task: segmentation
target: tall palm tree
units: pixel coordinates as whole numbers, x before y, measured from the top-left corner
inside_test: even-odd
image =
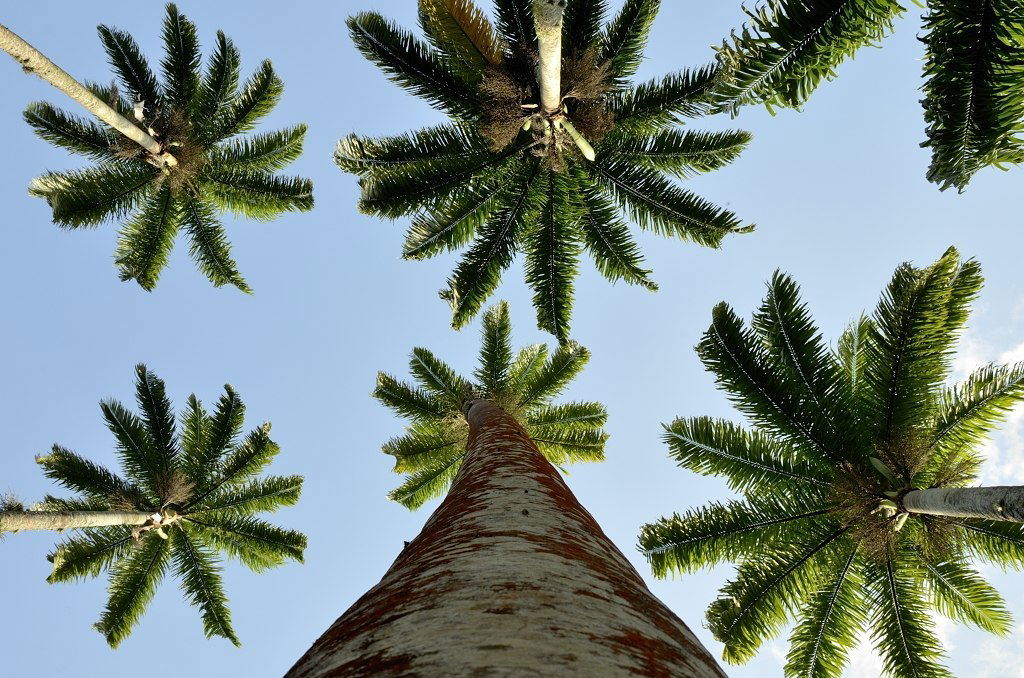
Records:
[[[472,675],[605,675],[609,673],[706,677],[724,676],[714,660],[682,622],[649,592],[638,574],[572,494],[552,464],[601,458],[606,414],[600,403],[551,403],[588,360],[586,350],[571,344],[562,344],[548,360],[544,346],[528,347],[513,357],[507,306],[502,303],[485,313],[480,366],[470,382],[425,350],[415,349],[410,367],[419,388],[381,374],[375,396],[411,422],[405,435],[388,442],[383,449],[397,458],[396,470],[411,473],[410,481],[392,497],[412,507],[452,484],[446,498],[413,541],[408,542],[382,581],[345,612],[293,667],[287,676]]]
[[[567,339],[579,256],[585,248],[605,278],[656,289],[624,217],[653,232],[716,248],[727,234],[749,231],[732,212],[714,205],[673,183],[667,176],[686,177],[720,168],[735,159],[750,139],[748,133],[682,131],[675,124],[706,113],[718,70],[710,67],[683,71],[633,87],[629,81],[641,63],[648,33],[661,1],[628,0],[615,18],[604,28],[605,1],[496,0],[496,25],[469,0],[419,0],[420,21],[427,43],[372,12],[357,14],[347,22],[357,47],[396,83],[446,113],[451,122],[409,134],[373,139],[352,135],[340,142],[335,156],[339,167],[360,177],[362,212],[389,218],[414,216],[402,251],[406,259],[424,259],[471,244],[441,295],[451,303],[454,327],[462,327],[477,314],[520,249],[526,254],[526,279],[533,291],[539,326],[562,340]]]
[[[297,503],[301,490],[302,476],[260,476],[280,450],[269,437],[270,425],[265,423],[240,440],[245,406],[229,385],[213,413],[207,413],[195,395],[189,397],[178,428],[162,381],[143,365],[138,365],[136,389],[140,416],[115,401],[102,401],[101,407],[106,424],[115,436],[123,477],[58,445],[37,460],[47,476],[78,495],[69,499],[48,496],[30,511],[10,501],[0,510],[0,532],[31,530],[77,530],[58,545],[47,558],[54,564],[49,583],[65,582],[110,572],[109,601],[96,626],[113,648],[120,644],[138,623],[169,567],[173,567],[190,602],[201,610],[206,636],[223,636],[238,645],[220,575],[220,554],[235,558],[258,573],[291,559],[301,562],[307,539],[302,533],[273,526],[255,516]]]
[[[230,284],[250,292],[234,261],[218,215],[224,211],[261,220],[270,220],[287,211],[312,209],[312,183],[306,179],[275,174],[300,156],[306,125],[247,137],[237,136],[252,129],[276,106],[284,88],[268,60],[240,87],[240,55],[232,41],[220,32],[205,74],[201,71],[201,54],[195,26],[168,3],[163,28],[166,57],[161,61],[163,84],[157,80],[133,38],[126,32],[100,25],[99,34],[121,86],[81,85],[16,35],[0,25],[0,46],[31,71],[39,74],[98,116],[105,126],[73,116],[43,102],[31,103],[24,116],[40,137],[57,146],[96,161],[96,166],[80,170],[49,172],[34,180],[29,193],[48,200],[56,224],[68,228],[90,227],[112,218],[124,219],[115,255],[122,280],[134,280],[146,290],[153,289],[168,258],[178,231],[184,228],[190,240],[190,253],[199,268],[215,286]]]
[[[974,174],[983,168],[1024,162],[1024,144],[1019,133],[1024,120],[1024,8],[1018,0],[928,0],[923,18],[925,53],[924,109],[927,139],[922,145],[931,148],[933,160],[926,176],[943,190],[952,186],[963,192]],[[734,110],[746,104],[800,108],[823,81],[835,77],[837,67],[863,47],[875,45],[892,31],[894,22],[906,9],[896,0],[761,0],[748,14],[751,23],[717,49],[719,66],[728,77],[722,78],[714,96],[720,105]]]
[[[712,504],[644,526],[639,543],[658,576],[690,572],[726,561],[739,562],[737,574],[707,611],[712,632],[725,644],[725,658],[733,663],[746,661],[789,620],[796,620],[786,666],[788,676],[838,676],[859,633],[867,626],[887,672],[895,676],[948,676],[940,646],[926,612],[931,609],[999,635],[1011,631],[1011,618],[1000,595],[970,566],[973,559],[1012,568],[1024,568],[1024,488],[968,488],[978,475],[985,438],[1024,397],[1024,366],[983,366],[958,385],[946,385],[955,344],[982,283],[980,267],[952,250],[926,269],[900,265],[871,318],[860,317],[842,335],[835,350],[828,349],[790,277],[777,273],[749,329],[728,305],[719,305],[697,352],[756,430],[709,418],[679,419],[665,429],[665,439],[679,464],[698,473],[723,476],[745,499]]]

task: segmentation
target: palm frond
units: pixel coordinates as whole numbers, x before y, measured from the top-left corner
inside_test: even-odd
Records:
[[[825,503],[811,504],[785,496],[768,495],[741,502],[713,503],[645,525],[640,532],[639,549],[648,560],[656,577],[665,578],[672,574],[685,574],[753,553],[761,553],[769,546],[777,542],[785,542],[806,533],[809,528],[825,521],[828,508]]]
[[[544,404],[526,411],[525,420],[531,429],[543,432],[547,428],[561,430],[594,430],[603,428],[607,421],[608,414],[604,406],[596,402],[574,402],[557,405]]]
[[[301,177],[283,177],[261,171],[230,169],[209,169],[203,174],[204,196],[222,209],[257,220],[270,220],[288,211],[310,211],[313,207],[312,181]]]
[[[445,415],[446,409],[443,403],[433,395],[424,390],[400,381],[385,373],[379,372],[377,378],[377,384],[372,396],[401,416],[415,420],[435,418],[441,418]]]
[[[141,489],[133,483],[128,482],[113,472],[77,454],[58,445],[54,445],[49,454],[37,457],[36,461],[42,467],[44,475],[65,487],[88,498],[97,499],[107,503],[113,500],[126,501],[141,509],[146,505],[145,497]]]
[[[419,471],[433,467],[439,459],[447,459],[465,445],[465,435],[456,433],[446,422],[427,421],[413,423],[402,436],[391,438],[382,448],[383,452],[395,458],[394,472],[405,473]]]
[[[703,475],[719,475],[727,477],[730,488],[743,494],[754,493],[760,495],[789,494],[798,491],[820,494],[829,488],[830,473],[825,473],[802,460],[789,446],[757,431],[749,431],[728,421],[700,417],[689,419],[678,419],[666,427],[663,439],[669,446],[672,456],[680,466]]]
[[[643,83],[630,90],[613,97],[609,107],[615,114],[616,129],[609,137],[609,143],[620,137],[632,133],[655,134],[675,122],[680,122],[709,112],[710,93],[720,77],[718,70],[712,65],[693,70],[685,70]]]
[[[166,55],[161,64],[165,89],[165,100],[173,109],[192,112],[200,86],[199,75],[201,57],[195,25],[182,15],[173,3],[169,3],[166,8],[166,16],[164,21],[162,34]]]
[[[715,98],[722,107],[736,112],[741,105],[764,104],[771,110],[775,107],[800,107],[823,80],[833,78],[837,67],[861,48],[876,44],[891,32],[894,19],[905,10],[896,0],[779,0],[759,3],[755,9],[746,11],[751,24],[717,49],[719,63],[725,75],[716,86]]]
[[[620,159],[602,157],[588,168],[594,180],[612,195],[623,209],[642,227],[663,236],[674,237],[708,247],[718,247],[726,234],[749,232],[753,227],[743,225],[733,212],[715,205],[673,184],[660,173]]]
[[[650,270],[643,268],[644,260],[630,232],[628,223],[623,220],[616,205],[610,201],[600,187],[595,184],[583,169],[577,169],[575,175],[575,189],[579,202],[579,226],[587,252],[591,255],[600,273],[610,281],[624,280],[629,283],[639,285],[653,291],[657,290],[657,285],[649,279]]]
[[[125,557],[117,561],[111,571],[108,601],[99,621],[95,625],[96,629],[106,637],[108,644],[116,648],[129,634],[144,613],[166,571],[171,552],[168,541],[152,535],[142,541]]]
[[[429,350],[417,347],[413,351],[410,361],[410,371],[434,396],[445,401],[450,408],[457,410],[461,410],[465,400],[471,392],[471,384],[459,375],[446,363],[438,358]]]
[[[151,115],[159,110],[162,100],[162,91],[146,60],[134,39],[128,33],[101,25],[98,30],[110,63],[120,79],[126,91],[137,101],[144,102]]]
[[[144,290],[151,291],[156,287],[159,276],[169,259],[176,235],[182,221],[182,212],[180,202],[176,200],[170,187],[165,185],[145,202],[120,231],[115,254],[115,262],[119,269],[121,280],[135,280]]]
[[[608,435],[601,430],[589,429],[576,429],[551,426],[547,427],[529,427],[528,432],[541,453],[553,463],[599,462],[605,460],[604,451]]]
[[[142,420],[115,400],[102,401],[100,406],[108,428],[115,436],[119,460],[130,481],[141,486],[153,497],[159,497],[161,484],[168,469],[161,463],[162,454],[157,450]]]
[[[610,151],[618,159],[683,178],[688,178],[719,169],[734,161],[746,147],[752,137],[749,133],[740,131],[710,132],[671,129],[663,131],[651,136],[628,135]]]
[[[1000,635],[1008,635],[1012,628],[1012,618],[1002,597],[981,575],[957,558],[939,560],[919,551],[917,557],[921,574],[928,587],[932,605],[947,617],[962,622],[972,624],[983,630]]]
[[[576,237],[576,225],[581,217],[572,196],[572,183],[565,177],[549,171],[541,182],[546,194],[537,220],[524,236],[526,253],[525,272],[526,281],[533,291],[533,301],[536,308],[539,328],[552,334],[562,343],[568,339],[574,288],[573,282],[578,272],[578,256],[581,249]]]
[[[478,84],[487,66],[497,66],[503,60],[503,47],[493,27],[483,12],[470,0],[419,0],[419,13],[420,23],[431,44],[444,56],[445,64],[465,82],[471,85]]]
[[[563,53],[568,54],[578,54],[596,45],[602,37],[602,28],[607,10],[607,0],[574,0],[566,5],[563,24]]]
[[[210,163],[229,171],[259,171],[274,172],[282,169],[299,158],[302,152],[303,143],[307,129],[306,125],[297,125],[292,127],[263,134],[236,139],[217,146],[211,152]]]
[[[459,450],[446,457],[441,457],[435,462],[424,468],[409,473],[403,483],[388,494],[389,498],[411,510],[417,509],[429,500],[442,496],[451,484],[465,456],[465,450]]]
[[[560,394],[567,386],[582,370],[589,360],[590,354],[586,348],[572,341],[568,341],[560,344],[557,350],[545,363],[522,380],[520,388],[519,406],[533,407],[542,405]]]
[[[540,208],[540,200],[544,197],[538,186],[539,163],[535,162],[521,170],[522,175],[515,178],[516,190],[507,195],[486,225],[479,231],[477,239],[460,261],[448,282],[448,288],[442,292],[442,297],[449,302],[453,314],[452,327],[461,328],[474,317],[497,286],[502,272],[511,264],[517,250],[516,242],[531,219]]]
[[[610,63],[614,84],[618,87],[625,87],[642,62],[644,50],[651,25],[660,8],[660,0],[626,0],[619,12],[607,27],[603,35],[599,59],[599,63],[606,61]]]
[[[190,515],[202,515],[208,512],[216,512],[220,514],[229,514],[243,517],[265,512],[273,512],[283,507],[292,506],[297,503],[301,494],[303,480],[302,476],[270,476],[253,480],[243,485],[225,487],[192,507]]]
[[[524,57],[534,55],[536,51],[536,37],[533,13],[533,0],[493,0],[496,14],[496,27],[499,33],[508,44],[513,59],[521,63]]]
[[[108,219],[123,217],[144,201],[150,192],[149,188],[156,175],[154,168],[143,163],[131,162],[111,162],[89,169],[58,172],[48,172],[33,180],[29,190],[30,195],[45,199],[53,211],[52,218],[57,225],[70,228],[96,225]]]
[[[783,625],[820,586],[823,568],[844,545],[842,537],[847,528],[835,529],[826,521],[815,530],[806,530],[791,543],[766,552],[762,558],[746,560],[738,569],[736,578],[725,585],[721,594],[708,609],[709,626],[716,639],[725,644],[724,658],[731,663],[742,663],[750,660],[763,642],[779,633]]]
[[[450,72],[437,52],[412,35],[374,12],[363,12],[349,18],[347,22],[352,39],[361,53],[385,72],[392,81],[434,105],[443,109],[457,119],[466,120],[475,118],[479,105],[474,91]]]
[[[96,160],[105,160],[110,158],[112,144],[117,140],[112,132],[90,120],[70,115],[46,102],[35,102],[28,105],[23,117],[40,138],[73,153],[83,155]]]
[[[792,678],[823,678],[840,675],[845,667],[850,649],[855,646],[868,615],[864,606],[862,566],[858,563],[856,546],[850,545],[847,550],[837,553],[829,568],[834,574],[823,580],[822,585],[811,594],[800,613],[801,618],[790,637],[790,647],[785,668],[785,675]]]
[[[267,466],[271,463],[280,450],[279,446],[269,438],[270,424],[263,424],[255,429],[225,457],[217,472],[200,484],[186,508],[202,505],[208,498],[225,488],[240,486],[253,479]]]
[[[274,71],[270,60],[264,60],[256,71],[245,83],[238,94],[222,108],[222,112],[212,120],[207,136],[210,142],[219,141],[250,130],[276,106],[283,92],[283,83]],[[234,67],[229,63],[228,68]]]
[[[925,599],[912,570],[903,560],[889,556],[880,564],[870,561],[866,563],[866,587],[875,611],[871,623],[871,638],[888,674],[900,676],[917,676],[921,678],[951,678],[951,674],[939,663],[944,656],[941,646],[933,631],[927,616]]]
[[[362,176],[372,176],[412,163],[458,160],[485,153],[488,149],[486,141],[470,128],[454,125],[443,125],[424,129],[417,132],[393,136],[373,138],[362,137],[352,134],[339,141],[334,154],[335,161],[343,171]]]
[[[211,548],[194,543],[187,533],[176,529],[171,539],[176,571],[181,581],[181,587],[193,605],[201,609],[206,637],[220,636],[229,639],[236,647],[241,645],[232,627],[227,602],[220,575],[220,569],[216,564],[215,555]]]
[[[254,518],[215,514],[206,514],[200,517],[189,516],[184,519],[190,532],[194,532],[205,544],[239,561],[255,572],[261,572],[280,565],[289,559],[302,563],[307,541],[305,535],[296,531],[284,529]]]
[[[953,186],[962,191],[975,173],[986,166],[1018,161],[1024,145],[1019,135],[1024,114],[1024,96],[1019,87],[1024,74],[1024,18],[1019,3],[1009,0],[994,0],[978,3],[967,3],[940,0],[931,2],[924,18],[926,57],[923,107],[927,124],[927,145],[932,151],[932,161],[927,178],[943,189]]]
[[[247,293],[251,293],[251,289],[238,270],[237,265],[231,256],[229,243],[217,215],[216,209],[210,202],[197,197],[185,201],[181,207],[181,220],[190,241],[190,255],[202,273],[217,287],[230,284]]]
[[[53,564],[53,570],[46,580],[49,584],[95,577],[108,568],[116,561],[128,555],[134,544],[131,528],[113,527],[82,530],[58,544],[46,558]]]
[[[506,390],[508,382],[508,374],[513,360],[511,340],[511,320],[507,302],[499,302],[485,312],[482,321],[482,338],[479,365],[474,375],[487,394],[500,394]]]
[[[965,545],[972,554],[983,561],[1003,568],[1024,569],[1024,524],[997,521],[979,520],[953,520],[954,524],[961,528]]]
[[[236,96],[240,80],[240,54],[234,44],[222,31],[218,31],[216,46],[210,58],[207,69],[199,90],[195,117],[202,127],[204,133],[216,127],[216,123],[226,112]]]

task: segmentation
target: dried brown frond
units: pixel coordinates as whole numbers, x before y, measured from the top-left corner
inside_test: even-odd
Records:
[[[930,456],[930,446],[924,433],[920,431],[907,431],[900,435],[894,440],[876,446],[875,455],[882,461],[895,473],[898,479],[905,481],[908,487],[913,478],[926,464]]]
[[[578,52],[563,59],[562,70],[562,99],[593,100],[602,98],[610,89],[610,62],[598,63],[598,50],[595,46],[581,52]]]
[[[487,139],[492,150],[496,152],[508,147],[519,135],[525,122],[532,113],[522,108],[530,96],[529,87],[519,82],[507,70],[496,67],[487,67],[484,72],[479,89],[481,94],[482,112],[479,128],[480,134]]]
[[[149,128],[159,142],[177,161],[177,166],[164,168],[162,173],[157,175],[154,180],[159,183],[166,183],[176,195],[191,188],[205,163],[207,154],[206,149],[194,139],[191,126],[186,117],[176,111],[158,117],[149,123]],[[148,159],[148,153],[134,141],[119,135],[112,148],[113,153],[120,158],[144,161]]]
[[[161,508],[172,506],[183,506],[192,498],[195,487],[193,483],[181,471],[175,470],[166,475],[161,481],[159,489],[162,502]]]
[[[852,467],[845,467],[840,469],[833,486],[832,498],[836,513],[841,517],[842,524],[848,527],[850,538],[859,543],[861,551],[867,557],[879,561],[895,543],[894,518],[874,512],[885,497],[884,493],[886,489],[881,478]]]
[[[23,502],[14,495],[9,493],[0,495],[0,511],[7,512],[21,512],[26,510]]]
[[[129,496],[122,493],[117,493],[106,497],[108,507],[112,510],[119,511],[151,510],[151,507],[137,505]]]
[[[928,559],[937,561],[946,559],[958,550],[958,526],[949,519],[941,516],[920,515],[915,516],[923,527],[915,536],[918,547]]]

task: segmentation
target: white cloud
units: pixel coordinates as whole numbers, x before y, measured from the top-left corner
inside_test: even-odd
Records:
[[[1009,639],[995,638],[986,638],[980,645],[975,655],[976,659],[973,668],[973,678],[1024,678],[1024,663],[1022,659],[1024,655],[1024,624],[1020,624],[1014,631],[1013,635]]]

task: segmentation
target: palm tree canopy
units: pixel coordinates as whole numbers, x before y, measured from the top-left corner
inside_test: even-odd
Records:
[[[268,61],[264,61],[250,79],[241,84],[240,54],[230,39],[218,31],[215,49],[204,72],[201,67],[201,54],[195,26],[169,3],[163,28],[165,56],[161,63],[162,82],[157,79],[132,36],[119,30],[100,25],[99,34],[120,84],[107,87],[91,84],[87,87],[124,116],[137,120],[179,161],[175,167],[155,167],[142,148],[110,128],[64,112],[45,102],[31,103],[24,117],[43,140],[97,162],[87,169],[47,173],[34,180],[29,193],[48,200],[56,224],[68,228],[91,227],[109,219],[124,219],[114,258],[123,280],[135,280],[148,291],[154,288],[180,229],[188,234],[191,258],[216,287],[229,283],[248,293],[249,289],[232,258],[219,216],[224,211],[260,220],[270,220],[289,210],[308,211],[313,205],[311,181],[275,174],[300,156],[306,129],[304,125],[242,138],[277,104],[284,87]]]
[[[1024,162],[1024,143],[1018,134],[1024,121],[1024,10],[1018,0],[929,0],[924,17],[925,77],[923,106],[927,125],[925,145],[933,151],[927,178],[944,190],[952,185],[962,192],[976,172],[985,167]],[[894,20],[906,10],[897,0],[762,0],[748,13],[750,24],[717,49],[719,65],[727,76],[722,78],[714,96],[720,105],[734,111],[743,105],[760,103],[769,107],[801,107],[824,80],[835,77],[837,67],[862,47],[875,45],[893,30]]]
[[[952,249],[924,270],[901,264],[871,317],[862,316],[844,332],[834,350],[826,345],[791,278],[777,272],[749,328],[725,303],[715,308],[712,325],[698,346],[700,358],[754,428],[704,417],[678,420],[665,428],[665,439],[680,466],[707,475],[721,475],[744,499],[709,505],[644,526],[639,543],[658,576],[690,572],[726,561],[738,562],[737,574],[707,611],[710,625],[730,662],[745,662],[789,620],[795,620],[785,674],[792,676],[838,676],[861,630],[867,627],[889,674],[897,676],[947,676],[941,649],[925,611],[931,609],[995,633],[1008,633],[1012,622],[1001,597],[969,564],[972,559],[1017,568],[1024,567],[1024,526],[1015,523],[900,513],[884,510],[911,489],[965,486],[976,478],[986,437],[1024,397],[1024,362],[1012,367],[989,365],[975,371],[963,384],[947,385],[954,348],[982,282],[980,267]]]
[[[445,493],[459,469],[466,454],[468,431],[465,409],[472,400],[485,399],[503,408],[520,422],[545,457],[559,468],[569,463],[602,461],[604,457],[606,410],[597,402],[576,402],[557,404],[552,402],[582,370],[589,359],[589,351],[571,341],[563,343],[550,355],[546,345],[537,344],[513,353],[508,305],[503,301],[484,313],[479,366],[471,380],[463,377],[425,348],[414,348],[410,362],[413,385],[380,372],[374,397],[410,422],[404,435],[389,440],[382,450],[396,459],[394,471],[406,474],[406,481],[389,496],[412,510]]]
[[[360,177],[362,211],[391,219],[413,215],[402,256],[419,260],[469,246],[441,295],[451,303],[454,327],[462,327],[478,313],[519,251],[526,253],[526,280],[533,290],[539,326],[562,340],[568,338],[574,283],[582,250],[587,251],[604,277],[656,289],[627,225],[630,218],[643,229],[716,248],[726,234],[749,231],[732,212],[714,205],[673,183],[668,176],[683,178],[720,168],[735,159],[750,139],[746,132],[702,132],[677,129],[676,124],[709,111],[709,94],[719,72],[711,67],[683,71],[635,86],[629,82],[641,62],[648,32],[661,3],[657,0],[629,0],[605,27],[606,3],[602,0],[575,0],[566,6],[563,27],[562,109],[550,114],[539,108],[540,89],[534,67],[538,57],[532,0],[496,0],[494,25],[470,0],[420,0],[420,22],[425,41],[372,12],[357,14],[347,22],[357,47],[397,84],[442,110],[451,122],[409,134],[373,139],[351,136],[339,143],[335,158],[341,168]],[[572,135],[582,135],[596,150],[596,162],[585,161]]]
[[[303,534],[269,524],[256,516],[298,502],[303,479],[299,476],[260,476],[280,450],[270,438],[268,422],[241,438],[245,406],[229,385],[210,414],[193,394],[176,423],[163,382],[143,365],[136,367],[138,415],[114,400],[101,402],[103,416],[116,441],[122,476],[58,445],[37,460],[46,475],[76,495],[70,498],[46,497],[40,509],[56,511],[145,511],[161,518],[158,529],[123,526],[81,529],[60,543],[47,558],[54,564],[49,583],[94,577],[109,571],[109,601],[96,626],[114,648],[131,633],[168,570],[174,570],[189,601],[201,611],[207,637],[222,636],[238,645],[220,575],[222,555],[232,557],[258,573],[291,559],[301,562],[307,539]]]

